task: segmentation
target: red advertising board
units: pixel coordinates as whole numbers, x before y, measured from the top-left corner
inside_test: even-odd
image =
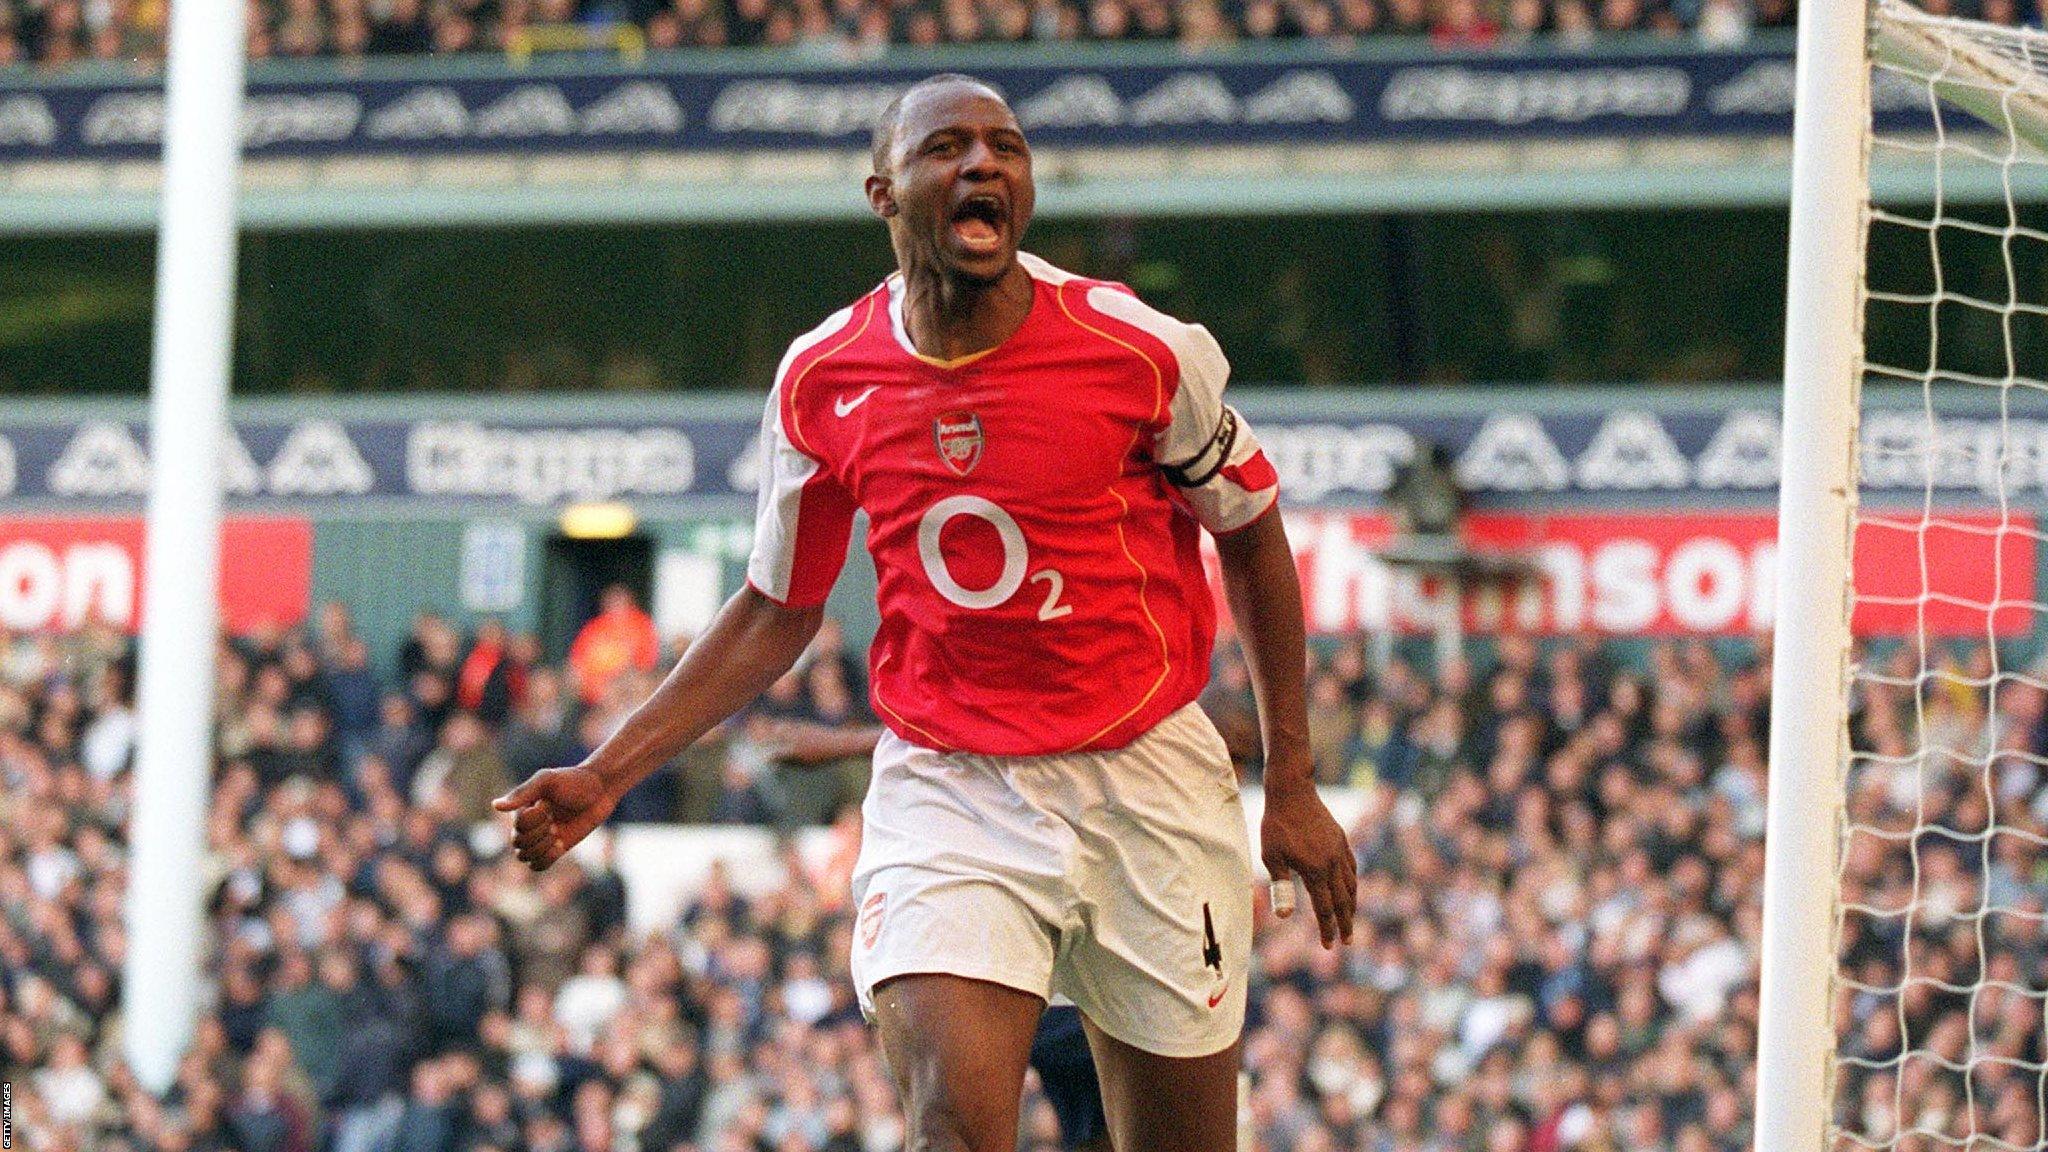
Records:
[[[141,625],[144,524],[140,518],[0,518],[0,624],[15,631],[73,627],[96,615],[132,631]],[[231,517],[223,525],[219,584],[223,625],[231,631],[244,632],[271,625],[293,626],[307,617],[311,592],[312,530],[309,521],[295,518]]]
[[[1311,631],[1332,632],[1359,630],[1430,631],[1456,603],[1464,627],[1472,631],[1595,632],[1617,635],[1750,635],[1770,627],[1775,614],[1776,518],[1771,513],[1482,513],[1468,517],[1464,539],[1473,551],[1514,558],[1526,565],[1526,576],[1454,589],[1447,581],[1386,565],[1375,554],[1392,540],[1392,526],[1384,515],[1306,510],[1286,515]],[[1959,636],[2018,635],[2034,626],[2027,606],[2035,599],[2037,552],[2032,515],[1940,511],[1923,527],[1919,514],[1866,513],[1858,527],[1853,560],[1858,600],[1853,622],[1857,634]]]

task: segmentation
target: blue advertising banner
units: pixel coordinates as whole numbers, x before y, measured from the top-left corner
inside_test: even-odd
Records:
[[[1339,404],[1268,394],[1240,401],[1295,505],[1371,506],[1424,440],[1448,447],[1462,482],[1483,505],[1495,507],[1730,506],[1770,501],[1777,486],[1780,422],[1772,390],[1725,391],[1698,399],[1604,406],[1548,403],[1527,393],[1505,394],[1449,389],[1430,407],[1388,404],[1361,392]],[[234,505],[247,509],[341,510],[373,500],[439,508],[542,512],[578,501],[707,499],[749,507],[756,489],[758,419],[727,403],[718,415],[647,405],[625,416],[597,413],[571,400],[492,417],[485,406],[450,400],[444,410],[401,418],[327,403],[296,417],[238,416],[226,443],[225,485]],[[2010,414],[1978,403],[1933,415],[1906,396],[1870,404],[1859,425],[1863,491],[1878,500],[1917,500],[1929,487],[1946,500],[2006,498],[2027,509],[2048,505],[2048,405],[2017,394]],[[26,404],[0,416],[0,506],[76,509],[136,502],[146,492],[150,468],[139,409],[107,419],[40,418]]]
[[[1272,54],[1197,56],[1104,49],[1066,53],[1058,64],[1006,64],[974,70],[1004,90],[1036,142],[1044,145],[1104,147],[1188,144],[1321,144],[1644,135],[1749,136],[1789,132],[1794,66],[1788,45],[1721,52],[1683,50],[1589,54],[1538,52],[1475,55],[1429,52],[1393,58],[1315,49]],[[256,70],[243,119],[247,152],[251,157],[605,150],[728,151],[862,147],[874,117],[903,86],[933,69],[886,64],[741,69],[654,63],[632,69],[606,64],[544,70],[351,75],[335,67]],[[164,97],[154,82],[70,82],[0,88],[0,161],[152,158],[161,146]],[[1924,114],[1924,97],[1879,80],[1879,116],[1901,123]]]

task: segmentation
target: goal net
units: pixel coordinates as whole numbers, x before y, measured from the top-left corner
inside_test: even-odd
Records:
[[[2034,1151],[2048,1146],[2048,731],[2048,665],[2040,660],[2039,515],[2048,489],[2048,62],[2048,34],[1972,21],[1935,18],[1891,0],[1872,10],[1870,95],[1854,509],[1835,935],[1827,1144],[1841,1152]]]

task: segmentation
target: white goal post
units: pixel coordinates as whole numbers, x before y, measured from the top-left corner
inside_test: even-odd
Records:
[[[2046,605],[2034,587],[2048,480],[2046,422],[2019,419],[2048,409],[2048,225],[2023,202],[2048,166],[2048,33],[1927,15],[1897,0],[1813,0],[1800,9],[1793,163],[1755,1145],[1759,1152],[2037,1152],[2048,1145],[2048,965],[2000,956],[2018,933],[2048,938],[2048,750],[2037,746],[2048,724],[2018,735],[2007,717],[2011,691],[2048,693],[2048,664],[2013,668],[2017,655],[2039,656]],[[1854,573],[1859,502],[1901,510],[1866,513],[1864,526],[1916,539],[1920,572]],[[1875,161],[1909,173],[1899,204],[1871,196]],[[1863,607],[1906,622],[1867,642],[1851,633]],[[1866,380],[1888,397],[1883,434],[1861,426]],[[1923,478],[1859,501],[1877,457],[1888,475]],[[1957,554],[1977,555],[1987,556],[1968,593],[1955,590]],[[1967,174],[1992,194],[1971,205],[1955,192]],[[1975,246],[1981,257],[1963,277],[1957,251]],[[1978,434],[1965,444],[1955,430],[1961,412]],[[1959,468],[1980,481],[1969,490],[1955,480]],[[1873,125],[1873,66],[1882,96]]]
[[[137,702],[140,715],[124,916],[128,941],[123,970],[123,1053],[139,1081],[154,1093],[169,1090],[203,1013],[206,934],[203,879],[212,766],[213,663],[219,614],[216,599],[221,503],[220,444],[227,417],[234,308],[237,199],[245,54],[243,6],[234,0],[177,0],[170,15],[162,211],[158,246],[151,396],[151,482],[147,510],[146,571]]]

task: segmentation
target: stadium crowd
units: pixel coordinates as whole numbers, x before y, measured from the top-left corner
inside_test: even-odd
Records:
[[[852,1000],[845,894],[861,769],[828,739],[868,725],[859,671],[834,632],[765,700],[622,806],[621,818],[797,823],[835,818],[839,848],[822,867],[786,852],[787,880],[750,900],[718,869],[654,932],[628,928],[624,884],[602,850],[535,876],[514,862],[486,805],[512,779],[575,757],[651,687],[660,662],[630,601],[616,600],[565,665],[541,662],[535,641],[486,622],[469,637],[429,612],[389,666],[371,660],[344,607],[329,604],[309,630],[224,640],[218,655],[217,782],[208,826],[211,1005],[169,1095],[153,1098],[120,1062],[124,832],[136,729],[127,638],[102,624],[59,635],[0,634],[0,1067],[12,1085],[16,1139],[42,1152],[892,1152],[904,1131],[888,1078]],[[1737,1152],[1749,1144],[1764,818],[1767,663],[1694,641],[1655,646],[1639,661],[1596,641],[1508,637],[1482,662],[1372,664],[1362,637],[1319,650],[1311,673],[1312,739],[1320,779],[1367,797],[1352,832],[1362,873],[1360,928],[1351,946],[1323,952],[1308,921],[1261,920],[1246,1041],[1251,1125],[1264,1152]],[[1839,1119],[1875,1146],[1963,1144],[1971,1134],[2034,1146],[2041,1033],[2042,932],[2048,697],[2029,677],[1991,678],[1992,653],[1965,646],[1920,678],[1911,659],[1859,692],[1854,731],[1868,753],[1852,783],[1849,899],[1843,942],[1853,977],[1836,1012],[1846,1039]],[[1226,645],[1205,702],[1250,780],[1259,772],[1246,669]],[[1020,1147],[1056,1148],[1051,1110],[1033,1094]],[[2003,1056],[1964,1078],[1949,1070],[1973,1054]],[[1975,749],[1995,751],[1995,773],[1969,767]]]
[[[1198,51],[1236,42],[1309,39],[1346,43],[1369,37],[1407,36],[1452,49],[1512,47],[1552,34],[1565,46],[1589,47],[1604,33],[1648,32],[1724,45],[1744,41],[1752,28],[1792,25],[1795,0],[249,0],[249,53],[254,57],[353,59],[391,54],[525,53],[535,46],[613,51],[623,44],[654,51],[732,46],[782,48],[849,60],[876,55],[895,45],[926,46],[1002,42],[1161,41]],[[151,65],[162,58],[167,0],[0,0],[0,63],[60,67],[87,60]],[[1963,0],[1972,15],[2011,24],[2036,21],[2036,13],[2013,0]],[[1926,8],[1951,10],[1957,0],[1928,0]]]

